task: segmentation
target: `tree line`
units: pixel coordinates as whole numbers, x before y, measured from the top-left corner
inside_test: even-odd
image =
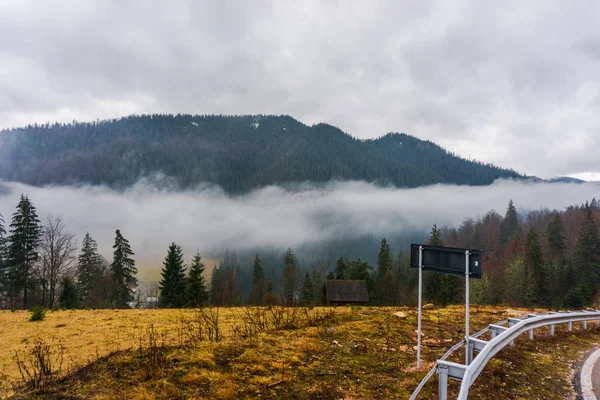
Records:
[[[25,127],[0,131],[0,179],[36,185],[59,184],[82,182],[121,188],[128,187],[142,177],[161,172],[172,178],[185,188],[208,182],[218,185],[230,194],[246,193],[254,189],[270,185],[309,181],[323,183],[333,180],[361,180],[402,187],[415,187],[437,183],[487,185],[499,178],[524,178],[514,171],[461,158],[430,142],[405,134],[391,133],[374,140],[359,140],[328,124],[307,126],[288,116],[235,116],[163,114],[159,115],[135,115],[119,119],[82,123],[29,125]]]
[[[572,207],[560,211],[538,210],[519,214],[514,203],[510,200],[504,217],[493,211],[477,219],[469,218],[457,227],[433,227],[426,242],[432,245],[470,248],[483,250],[483,279],[472,280],[471,299],[476,304],[512,304],[517,306],[580,307],[600,302],[600,209],[596,200]],[[395,256],[387,240],[383,237],[374,265],[360,258],[338,257],[335,262],[316,260],[308,264],[299,261],[293,250],[289,248],[281,255],[264,254],[238,258],[237,253],[227,251],[218,264],[213,267],[209,279],[200,251],[195,252],[188,267],[181,247],[175,243],[169,245],[163,264],[159,285],[158,306],[167,308],[249,305],[326,305],[325,282],[330,279],[366,281],[371,305],[412,305],[416,304],[417,270],[411,267],[409,252],[399,251]],[[120,231],[116,229],[112,262],[101,257],[96,243],[89,233],[85,234],[78,256],[74,237],[66,228],[60,218],[50,217],[43,226],[39,220],[36,209],[28,197],[22,195],[8,228],[0,214],[0,305],[6,308],[28,308],[34,305],[72,307],[124,308],[138,306],[145,301],[137,287],[134,253]],[[441,305],[460,303],[464,300],[464,278],[424,271],[424,293],[426,301]],[[270,258],[275,270],[265,270],[264,257]]]

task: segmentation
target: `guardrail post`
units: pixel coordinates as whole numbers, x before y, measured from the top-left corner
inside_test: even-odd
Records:
[[[529,331],[529,339],[532,340],[534,339],[534,330],[532,329],[530,330]]]
[[[442,364],[438,364],[437,370],[438,376],[438,400],[447,400],[447,392],[448,370],[448,366]]]
[[[584,320],[583,323],[583,328],[584,330],[587,329],[587,321]]]
[[[553,336],[554,336],[555,327],[556,326],[552,325],[550,327],[550,335]]]
[[[568,322],[568,331],[572,331],[572,322]]]

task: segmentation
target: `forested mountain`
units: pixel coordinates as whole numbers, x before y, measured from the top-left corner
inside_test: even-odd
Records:
[[[0,180],[18,181],[35,185],[80,183],[105,184],[115,187],[126,187],[141,177],[160,172],[175,178],[183,188],[206,182],[217,184],[230,194],[239,194],[265,185],[307,181],[322,182],[334,179],[347,180],[361,180],[404,187],[413,187],[438,183],[485,185],[498,178],[521,178],[517,172],[459,158],[433,143],[404,134],[391,133],[374,140],[358,140],[331,125],[323,124],[307,126],[288,116],[210,116],[188,115],[143,115],[90,123],[55,124],[36,125],[0,131]]]

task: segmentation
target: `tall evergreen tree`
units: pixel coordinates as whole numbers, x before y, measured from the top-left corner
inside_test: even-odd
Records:
[[[462,286],[460,280],[457,276],[441,274],[427,271],[424,271],[424,286],[425,292],[430,301],[433,301],[435,304],[444,306],[448,304],[458,303],[461,297],[460,290]],[[430,238],[427,244],[434,246],[445,246],[441,235],[441,231],[434,225],[430,234]]]
[[[380,250],[378,256],[378,262],[377,275],[375,283],[375,303],[383,305],[392,305],[396,303],[398,294],[398,286],[394,276],[392,273],[393,263],[390,248],[385,237],[381,243]]]
[[[518,214],[515,206],[511,198],[502,224],[502,242],[507,243],[512,240],[514,236],[519,234],[520,227]]]
[[[2,214],[0,214],[0,292],[4,292],[4,286],[6,282],[6,269],[5,271],[7,258],[6,239],[6,231],[4,225],[5,222],[3,218]]]
[[[163,263],[163,268],[161,272],[162,278],[160,282],[160,303],[163,308],[182,308],[186,302],[186,283],[185,268],[183,260],[183,253],[181,247],[173,243],[169,246],[167,255]]]
[[[252,279],[252,284],[249,299],[249,304],[254,305],[262,305],[263,298],[265,293],[265,285],[264,270],[262,266],[262,261],[257,254],[254,261]]]
[[[132,257],[134,254],[130,246],[129,241],[122,236],[120,230],[116,230],[115,235],[115,242],[113,246],[113,261],[111,265],[111,273],[113,282],[112,299],[112,306],[118,308],[127,308],[134,298],[132,289],[137,283],[135,276],[137,272],[134,259]]]
[[[522,258],[518,257],[511,262],[506,270],[506,276],[505,295],[506,299],[510,304],[524,306],[528,306],[532,305],[535,299],[535,282],[531,268],[528,268]]]
[[[33,266],[40,256],[38,250],[40,242],[42,226],[38,218],[36,209],[27,196],[21,195],[20,201],[16,208],[17,210],[13,215],[10,230],[8,254],[8,269],[9,295],[14,303],[17,297],[22,293],[22,303],[25,309],[28,305],[28,297],[29,291],[33,286],[31,279],[31,275]]]
[[[346,268],[347,270],[346,260],[343,258],[345,257],[341,257],[337,260],[335,270],[335,279],[338,280],[342,280],[347,279],[345,275],[346,275]]]
[[[561,216],[558,212],[555,212],[548,224],[546,232],[546,238],[548,246],[547,273],[547,292],[553,294],[551,297],[553,307],[562,308],[565,304],[565,300],[570,287],[574,287],[577,283],[575,277],[575,272],[572,268],[572,264],[567,261],[565,255],[566,244],[565,243],[565,231]]]
[[[296,263],[296,257],[292,250],[289,247],[284,256],[283,283],[283,298],[286,305],[294,305],[297,292],[298,288],[298,275]]]
[[[532,278],[534,282],[534,291],[533,295],[536,303],[542,305],[547,305],[550,300],[549,294],[547,291],[547,273],[543,257],[541,246],[539,242],[539,238],[533,227],[531,227],[527,235],[525,245],[525,266],[530,269],[532,274]]]
[[[303,284],[301,289],[300,300],[300,304],[305,306],[310,305],[314,305],[314,288],[312,280],[310,274],[307,272],[305,275]]]
[[[221,268],[215,265],[212,271],[211,277],[210,298],[211,306],[219,306],[223,305],[224,291],[224,286],[222,272]]]
[[[202,263],[200,254],[198,251],[194,256],[191,264],[187,281],[187,290],[188,304],[193,307],[200,307],[208,301],[209,297],[206,286],[204,275],[205,267],[204,263]]]
[[[81,251],[78,257],[77,271],[78,285],[78,291],[84,304],[90,306],[92,295],[102,275],[102,259],[98,251],[97,244],[95,240],[87,232],[84,237]]]
[[[59,304],[62,308],[71,309],[77,308],[79,300],[79,296],[77,286],[71,277],[66,276],[61,279],[61,291],[59,297]]]
[[[592,210],[589,206],[586,209],[586,213],[578,235],[575,251],[575,258],[579,274],[580,283],[585,294],[584,303],[589,304],[600,287],[600,239]]]
[[[565,231],[561,216],[558,212],[555,212],[553,216],[548,225],[546,232],[546,237],[548,242],[548,246],[550,251],[550,256],[561,259],[564,257],[564,251],[566,247],[565,242]]]

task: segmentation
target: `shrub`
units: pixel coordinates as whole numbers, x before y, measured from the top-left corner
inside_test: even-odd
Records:
[[[53,306],[51,311],[54,312],[59,311],[61,309],[59,304],[57,303]]]
[[[44,320],[46,315],[45,313],[45,309],[40,306],[36,306],[31,309],[32,313],[32,314],[29,321],[31,322],[40,321]]]

